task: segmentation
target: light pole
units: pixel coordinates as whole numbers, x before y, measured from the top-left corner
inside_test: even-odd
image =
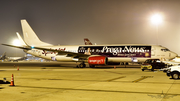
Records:
[[[159,14],[154,14],[151,18],[151,22],[156,25],[156,29],[157,37],[157,46],[159,44],[158,37],[159,31],[159,27],[158,29],[160,23],[161,25],[162,22],[162,16]]]

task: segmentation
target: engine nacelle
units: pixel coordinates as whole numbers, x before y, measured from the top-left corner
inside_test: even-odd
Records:
[[[108,61],[107,57],[103,56],[91,56],[93,57],[89,57],[88,60],[89,65],[106,65]]]

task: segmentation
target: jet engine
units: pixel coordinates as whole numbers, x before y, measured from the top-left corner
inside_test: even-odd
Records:
[[[106,65],[108,61],[108,58],[104,56],[91,56],[93,57],[89,57],[88,60],[89,65]]]

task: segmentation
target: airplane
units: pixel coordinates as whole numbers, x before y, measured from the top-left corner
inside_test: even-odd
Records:
[[[19,62],[17,61],[22,61],[27,59],[27,57],[8,57],[8,61]]]
[[[167,60],[169,61],[162,60],[160,60],[166,64],[175,65],[176,64],[180,64],[180,57],[176,57],[170,60],[171,61]],[[87,45],[92,45],[91,41],[87,38],[84,38],[84,44]],[[121,65],[119,64],[124,65],[129,65],[129,62],[119,62],[118,65]],[[137,62],[138,64],[142,64],[142,62]],[[179,63],[177,63],[178,60]],[[96,46],[96,43],[95,44]],[[133,61],[132,60],[132,62],[133,62]]]
[[[1,44],[3,45],[18,48],[23,49],[24,52],[32,55],[38,57],[49,60],[64,62],[79,62],[81,63],[77,66],[81,68],[86,67],[86,63],[88,63],[91,68],[95,67],[97,65],[106,65],[115,63],[126,62],[143,62],[148,59],[172,59],[177,56],[177,54],[162,46],[158,45],[137,44],[120,44],[92,45],[60,45],[55,46],[51,44],[41,41],[33,30],[25,19],[24,18],[21,22],[23,33],[24,39],[17,33],[18,37],[21,41],[23,45],[22,46],[18,46],[6,44]]]
[[[88,38],[84,38],[84,41],[85,45],[92,45],[92,44]]]
[[[84,38],[84,41],[85,45],[93,45],[90,41],[88,38]],[[96,43],[94,45],[98,45]]]
[[[166,64],[170,65],[168,66],[176,65],[180,65],[180,57],[178,56],[168,61],[164,60],[165,61],[161,61],[164,62]]]
[[[180,57],[176,57],[170,61],[175,62],[176,62],[180,63]]]
[[[1,54],[0,60],[4,60],[8,57],[6,57],[6,52],[4,52],[2,56]]]
[[[6,52],[4,52],[2,56],[1,55],[0,60],[7,61],[11,61],[16,62],[20,61],[25,60],[28,58],[26,57],[8,57],[6,56]]]

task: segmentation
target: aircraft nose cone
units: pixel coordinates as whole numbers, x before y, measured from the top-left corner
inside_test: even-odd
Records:
[[[171,57],[174,58],[178,56],[178,54],[173,52],[170,54],[172,54]]]

